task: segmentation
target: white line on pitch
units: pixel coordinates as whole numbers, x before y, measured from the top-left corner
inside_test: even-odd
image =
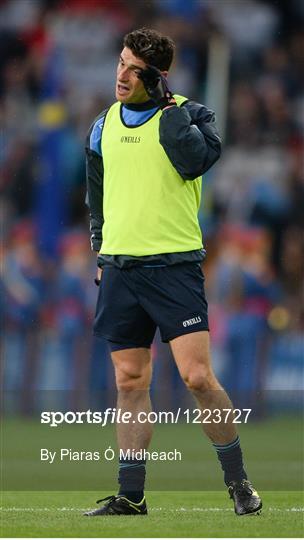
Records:
[[[63,507],[59,508],[39,507],[5,507],[7,508],[0,507],[0,511],[7,512],[35,512],[39,511],[44,512],[52,512],[56,511],[61,512],[83,512],[87,510],[87,508]],[[197,507],[191,508],[184,508],[184,507],[172,509],[168,508],[160,508],[162,507],[154,508],[149,508],[150,512],[158,511],[181,512],[233,512],[233,508],[217,508],[219,507],[201,508]],[[270,508],[265,508],[265,512],[304,512],[304,508],[302,507],[298,508],[294,507],[290,508],[282,508],[268,507]]]

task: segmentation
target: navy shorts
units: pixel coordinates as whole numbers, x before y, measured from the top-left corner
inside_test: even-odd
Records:
[[[208,305],[205,297],[204,284],[204,277],[199,263],[190,262],[167,266],[139,266],[126,269],[119,269],[113,266],[104,266],[103,273],[99,289],[94,326],[94,334],[108,340],[112,350],[141,347],[150,348],[158,326],[162,340],[167,342],[178,336],[198,331],[208,330]]]

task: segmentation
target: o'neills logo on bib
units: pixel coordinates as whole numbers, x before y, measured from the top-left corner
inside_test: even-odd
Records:
[[[139,136],[121,136],[120,142],[123,143],[140,143],[141,137]]]
[[[183,323],[182,323],[184,327],[190,326],[198,323],[201,322],[201,318],[202,317],[199,316],[183,321]]]

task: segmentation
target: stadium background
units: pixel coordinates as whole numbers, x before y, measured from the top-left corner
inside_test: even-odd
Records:
[[[1,134],[0,175],[2,277],[0,282],[2,338],[1,343],[1,384],[7,416],[1,423],[1,536],[15,536],[92,536],[281,537],[303,536],[303,421],[300,410],[303,402],[303,230],[304,212],[303,152],[304,100],[303,96],[304,4],[299,0],[153,0],[0,0],[0,110]],[[185,453],[182,464],[149,463],[149,515],[145,523],[122,517],[114,523],[87,522],[81,515],[95,500],[113,491],[117,463],[95,463],[40,464],[40,448],[102,449],[115,444],[113,429],[86,425],[52,428],[40,424],[38,411],[102,409],[115,403],[113,373],[105,342],[93,340],[91,331],[97,290],[93,282],[97,262],[89,247],[88,219],[85,205],[85,167],[84,144],[86,133],[95,116],[113,100],[115,70],[123,33],[143,25],[157,28],[175,38],[178,53],[169,77],[172,89],[215,108],[224,142],[223,156],[205,177],[200,220],[208,256],[205,265],[215,370],[237,405],[254,408],[248,424],[239,426],[248,472],[262,494],[265,510],[258,520],[239,521],[233,513],[211,445],[201,437],[197,425],[156,426],[152,449],[172,449],[172,444]],[[174,411],[177,406],[192,407],[176,371],[168,348],[156,338],[153,348],[154,368],[152,395],[155,408]]]
[[[303,89],[304,5],[301,1],[213,0],[156,0],[152,1],[70,0],[0,0],[0,107],[3,132],[1,148],[1,247],[4,271],[1,281],[1,316],[4,330],[2,342],[2,388],[14,394],[13,409],[24,414],[31,414],[35,391],[55,390],[73,392],[73,404],[77,408],[85,395],[97,395],[97,404],[107,406],[113,402],[114,388],[113,374],[106,345],[102,340],[93,340],[91,333],[97,290],[93,282],[96,260],[90,250],[87,211],[85,207],[85,135],[95,116],[112,102],[116,67],[122,36],[130,30],[144,25],[153,27],[170,35],[177,43],[176,59],[169,78],[173,90],[199,101],[216,110],[224,144],[222,158],[204,177],[202,207],[199,217],[208,254],[205,266],[215,369],[221,381],[236,401],[246,395],[246,404],[259,404],[255,411],[257,417],[265,416],[278,406],[280,411],[297,409],[302,401],[296,391],[303,391],[303,278],[304,258],[302,229],[304,217],[303,148],[304,106]],[[156,392],[161,380],[166,382],[158,406],[171,409],[186,397],[168,348],[156,338],[153,348],[155,370],[152,390]]]

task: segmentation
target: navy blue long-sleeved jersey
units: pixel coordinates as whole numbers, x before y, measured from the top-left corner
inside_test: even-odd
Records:
[[[187,101],[180,107],[172,107],[163,111],[159,124],[159,141],[173,166],[185,181],[190,181],[205,173],[220,157],[221,149],[221,142],[216,126],[214,113],[204,106],[193,101]],[[103,161],[101,145],[103,127],[108,109],[106,109],[95,119],[89,131],[86,142],[87,197],[86,201],[90,211],[91,246],[93,250],[99,251],[102,243],[103,209]],[[136,126],[142,124],[155,114],[157,107],[150,101],[142,104],[128,104],[122,106],[122,121],[129,126]],[[200,260],[204,257],[201,252],[191,252],[148,257],[172,264],[186,260]],[[99,263],[114,264],[120,267],[134,263],[134,257],[115,256],[113,257],[107,256]]]

